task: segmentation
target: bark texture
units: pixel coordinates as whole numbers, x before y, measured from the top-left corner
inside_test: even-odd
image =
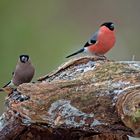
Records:
[[[33,83],[22,84],[8,96],[6,100],[7,110],[1,117],[0,125],[1,127],[0,139],[35,140],[75,140],[126,140],[128,139],[127,135],[136,136],[140,136],[140,62],[120,62],[101,60],[101,58],[86,56],[79,58],[70,60],[61,66],[55,71],[43,77],[39,78],[37,82]]]

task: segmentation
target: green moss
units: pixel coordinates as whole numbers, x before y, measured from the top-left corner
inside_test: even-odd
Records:
[[[110,79],[111,76],[116,74],[124,72],[125,65],[123,64],[116,63],[110,62],[111,63],[107,63],[103,64],[102,69],[98,69],[98,67],[95,71],[95,77],[101,81]]]
[[[140,109],[138,109],[135,113],[132,118],[133,122],[135,122],[135,123],[140,121]]]

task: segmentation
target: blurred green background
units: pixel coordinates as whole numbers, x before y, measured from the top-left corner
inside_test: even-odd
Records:
[[[94,32],[98,29],[99,25],[106,21],[113,21],[116,26],[116,31],[117,41],[115,46],[107,55],[110,59],[119,60],[131,60],[133,55],[135,55],[135,59],[138,60],[140,59],[140,54],[139,56],[140,48],[140,0],[87,0],[89,1],[81,0],[15,0],[11,1],[9,0],[0,0],[0,77],[0,86],[2,86],[11,79],[11,74],[15,67],[17,59],[20,54],[30,54],[32,61],[36,68],[36,74],[34,80],[38,77],[45,74],[49,72],[58,66],[65,61],[66,61],[65,56],[69,54],[82,47],[85,42],[91,35]],[[6,95],[1,93],[0,105],[3,106],[3,102]],[[2,107],[0,111],[1,113],[3,111],[3,107]]]

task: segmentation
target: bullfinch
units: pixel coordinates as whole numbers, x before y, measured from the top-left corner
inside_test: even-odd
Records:
[[[92,36],[85,44],[83,48],[72,54],[66,57],[67,58],[71,57],[72,56],[76,55],[80,53],[85,52],[93,55],[104,56],[104,54],[108,52],[114,45],[116,40],[114,30],[114,23],[110,22],[106,22],[101,25],[100,24],[99,30],[95,32]]]

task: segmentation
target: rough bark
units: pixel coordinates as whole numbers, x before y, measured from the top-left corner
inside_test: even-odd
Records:
[[[39,78],[38,82],[25,84],[21,85],[8,96],[6,100],[7,110],[1,117],[0,129],[1,127],[0,139],[22,139],[49,140],[87,140],[123,140],[128,139],[127,135],[140,136],[140,62],[119,62],[103,60],[99,58],[89,56],[71,60],[61,66],[55,71],[43,77]]]

